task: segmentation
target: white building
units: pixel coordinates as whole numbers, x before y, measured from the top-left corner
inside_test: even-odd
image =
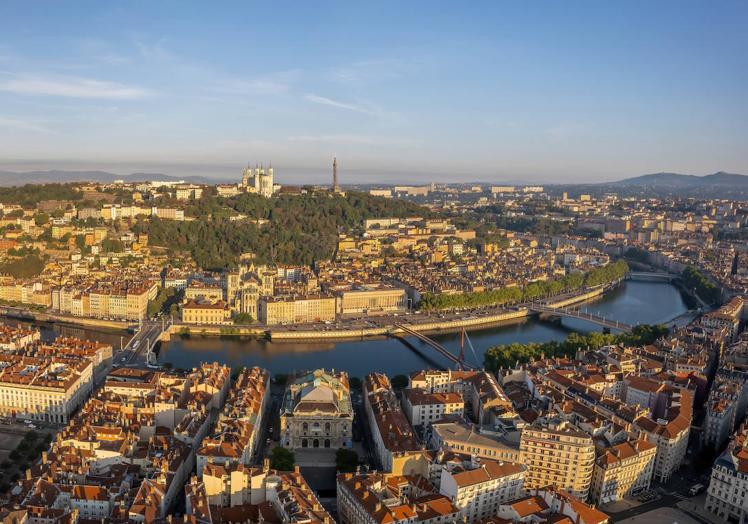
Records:
[[[477,459],[472,465],[446,466],[441,471],[440,493],[450,498],[456,507],[460,509],[460,516],[471,522],[495,515],[500,505],[506,502],[517,498],[522,494],[523,484],[526,468],[521,464],[483,459]]]
[[[462,417],[464,410],[464,402],[461,393],[430,393],[425,391],[414,389],[408,389],[403,396],[403,407],[406,415],[413,426],[427,426],[434,422],[441,421],[446,415],[456,415]]]

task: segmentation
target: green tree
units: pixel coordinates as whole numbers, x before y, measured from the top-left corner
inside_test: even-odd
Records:
[[[353,472],[357,469],[359,462],[357,453],[351,449],[341,448],[336,451],[336,465],[337,471],[342,473]]]
[[[38,226],[42,226],[48,223],[49,221],[49,215],[43,212],[39,212],[34,216],[35,224]]]
[[[295,455],[292,451],[277,445],[271,452],[270,467],[279,471],[291,471],[294,469],[295,461]]]
[[[611,334],[596,332],[592,332],[584,334],[575,332],[569,334],[563,342],[551,341],[544,343],[514,343],[489,347],[484,356],[484,367],[488,370],[495,373],[501,368],[512,368],[518,363],[528,363],[542,358],[565,357],[573,357],[579,349],[596,349],[606,345],[623,343],[628,345],[639,346],[652,343],[656,340],[668,334],[668,329],[661,325],[639,325],[631,333]]]
[[[399,374],[394,376],[393,376],[391,380],[391,384],[394,389],[403,389],[408,386],[409,381],[406,375]]]
[[[39,275],[45,267],[45,260],[38,255],[34,254],[32,255],[28,255],[21,258],[13,259],[8,260],[0,264],[0,274],[7,274],[16,278],[30,278]]]
[[[248,313],[236,313],[233,318],[233,323],[236,325],[249,325],[254,322],[254,318]]]

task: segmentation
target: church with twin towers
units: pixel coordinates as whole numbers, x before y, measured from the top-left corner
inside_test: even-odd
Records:
[[[255,193],[268,199],[281,188],[280,184],[275,184],[272,165],[271,163],[266,170],[262,164],[252,169],[249,165],[244,169],[240,189],[249,193]],[[336,193],[343,193],[338,182],[337,161],[336,156],[333,159],[333,172],[332,191]]]

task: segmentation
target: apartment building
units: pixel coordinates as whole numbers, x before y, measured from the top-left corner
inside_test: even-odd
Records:
[[[93,363],[86,359],[42,358],[11,355],[0,355],[0,413],[6,416],[58,423],[66,423],[71,415],[87,398],[93,387]]]
[[[489,459],[516,462],[520,461],[519,443],[520,431],[514,431],[511,435],[487,432],[469,423],[438,422],[431,425],[431,444],[434,449],[443,449]]]
[[[666,482],[681,465],[686,454],[692,418],[693,393],[689,390],[667,387],[660,392],[656,407],[651,412],[649,416],[640,416],[634,420],[633,426],[650,442],[657,446],[654,474],[654,478],[661,482]]]
[[[268,371],[257,367],[242,369],[230,390],[212,436],[204,439],[201,447],[197,452],[197,475],[202,475],[205,467],[212,463],[223,465],[247,465],[251,464],[260,443],[260,433],[270,393],[270,375]]]
[[[211,465],[205,469],[202,482],[194,475],[184,488],[187,520],[194,523],[231,522],[276,522],[290,524],[334,524],[333,519],[322,506],[314,491],[308,485],[297,467],[294,472],[281,472],[270,469],[267,460],[262,468],[251,468],[241,465],[227,466]]]
[[[702,325],[709,329],[715,330],[726,329],[731,340],[735,340],[739,332],[741,317],[744,306],[744,300],[740,297],[734,297],[715,311],[705,314],[701,320]]]
[[[703,443],[717,450],[721,449],[732,433],[735,426],[736,420],[742,420],[745,415],[744,404],[741,400],[743,385],[731,380],[716,377],[712,385],[706,404],[706,414],[703,425]]]
[[[16,351],[21,349],[32,343],[40,340],[41,334],[39,330],[33,329],[26,329],[22,327],[16,327],[0,324],[0,351]]]
[[[376,472],[367,474],[340,474],[337,479],[337,497],[338,519],[343,524],[437,524],[459,521],[459,510],[448,497],[433,492],[433,487],[421,477],[408,477]]]
[[[266,325],[270,325],[332,321],[336,319],[336,300],[334,296],[316,295],[309,295],[296,297],[279,297],[263,296],[258,300],[258,320]]]
[[[468,522],[474,522],[495,515],[500,505],[517,498],[522,494],[526,467],[522,464],[484,459],[477,459],[467,464],[445,466],[441,472],[440,493],[448,497],[460,511],[460,516]]]
[[[516,417],[512,403],[491,373],[481,371],[423,370],[410,375],[410,389],[417,389],[433,393],[447,393],[454,392],[462,394],[465,404],[465,414],[470,416],[474,421],[480,425],[500,426],[501,422]]]
[[[148,280],[137,282],[133,280],[111,281],[101,281],[78,285],[59,286],[52,289],[51,304],[52,309],[58,312],[71,315],[130,320],[136,321],[146,318],[148,302],[156,297],[158,287],[156,283]]]
[[[551,487],[543,489],[530,490],[527,496],[501,505],[495,517],[483,520],[481,524],[505,524],[509,522],[525,522],[529,523],[552,522],[582,524],[606,524],[611,521],[608,515],[592,507],[575,497],[561,490]]]
[[[186,301],[194,300],[195,301],[200,300],[214,301],[224,300],[224,291],[222,286],[205,284],[198,282],[191,282],[185,289],[185,293],[184,297]]]
[[[336,289],[338,314],[342,316],[374,315],[405,311],[409,303],[404,289],[382,286],[358,286],[347,289]]]
[[[653,476],[657,445],[642,439],[628,441],[599,450],[595,463],[590,494],[590,502],[599,505],[617,501],[635,495],[639,492],[648,489]]]
[[[527,466],[525,489],[538,489],[551,485],[568,492],[582,500],[586,500],[590,489],[594,467],[595,455],[595,448],[591,437],[570,423],[556,419],[539,419],[531,425],[524,428],[520,440],[520,461]]]
[[[401,468],[407,467],[407,463],[410,458],[421,453],[419,443],[414,431],[407,418],[403,412],[387,376],[379,373],[373,373],[366,376],[364,383],[364,406],[375,447],[375,451],[382,471],[402,474]]]
[[[737,434],[734,441],[730,445],[717,459],[713,465],[705,503],[706,510],[725,520],[732,522],[745,522],[748,516],[748,453],[746,431]]]
[[[404,392],[402,401],[404,412],[413,426],[420,427],[427,426],[434,422],[440,421],[447,416],[452,415],[462,417],[464,409],[464,402],[461,394],[452,392],[442,393],[432,393],[416,389],[409,389]]]

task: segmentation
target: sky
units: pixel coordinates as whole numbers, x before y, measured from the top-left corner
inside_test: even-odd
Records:
[[[140,171],[239,178],[243,165],[272,162],[279,183],[317,182],[329,178],[332,157],[336,154],[343,183],[381,182],[466,181],[598,182],[663,171],[702,174],[720,171],[748,173],[748,1],[610,1],[334,2],[44,1],[6,0],[0,4],[0,169],[103,169],[121,173]]]

